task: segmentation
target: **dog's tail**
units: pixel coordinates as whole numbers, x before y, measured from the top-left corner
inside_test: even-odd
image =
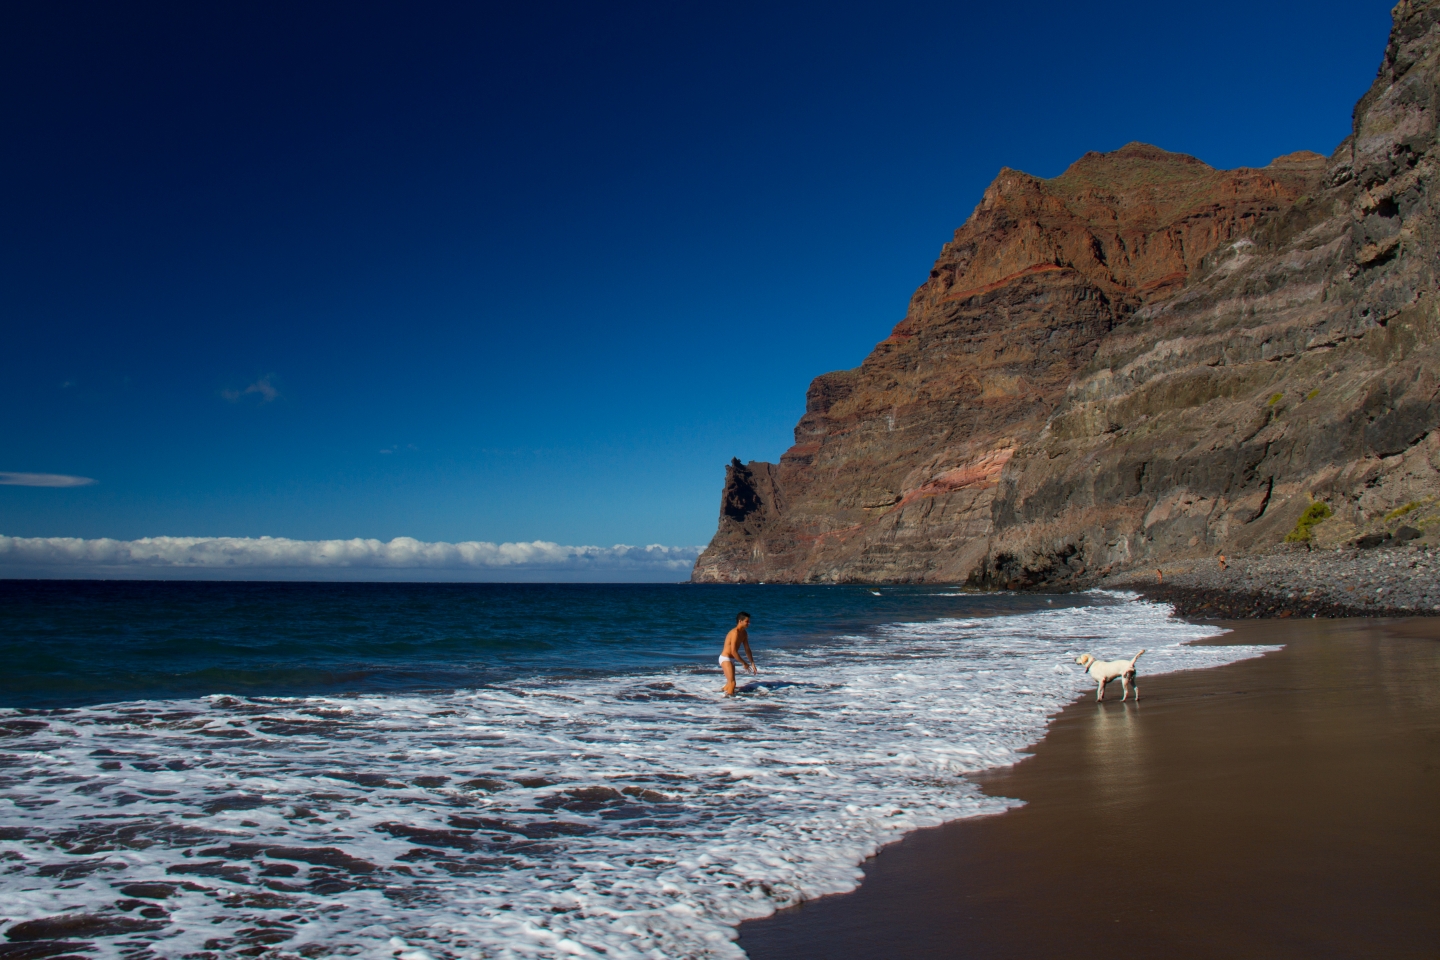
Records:
[[[1135,663],[1143,653],[1147,652],[1146,649],[1141,649],[1132,659],[1130,663],[1133,669]]]

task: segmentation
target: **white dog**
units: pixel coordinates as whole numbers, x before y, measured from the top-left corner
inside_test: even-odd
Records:
[[[1097,701],[1103,701],[1106,685],[1117,678],[1122,680],[1123,689],[1122,702],[1134,691],[1134,699],[1138,702],[1139,697],[1135,663],[1146,650],[1142,649],[1129,660],[1099,661],[1091,654],[1083,654],[1076,658],[1075,662],[1085,668],[1087,673],[1098,682]]]

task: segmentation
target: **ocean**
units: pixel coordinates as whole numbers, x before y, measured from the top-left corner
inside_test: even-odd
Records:
[[[1083,651],[1111,659],[1145,648],[1140,677],[1257,656],[1264,648],[1188,644],[1222,631],[1173,619],[1169,608],[1124,594],[976,595],[951,588],[832,586],[367,584],[0,581],[0,910],[10,942],[62,940],[92,957],[628,958],[739,958],[735,926],[801,900],[854,888],[862,860],[907,831],[1014,805],[979,793],[964,775],[1015,761],[1043,735],[1047,719],[1092,685],[1071,660]],[[759,678],[742,677],[742,696],[724,700],[716,656],[738,609],[750,611]]]

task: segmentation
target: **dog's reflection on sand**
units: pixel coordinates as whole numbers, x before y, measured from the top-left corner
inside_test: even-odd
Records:
[[[1145,799],[1149,777],[1149,750],[1140,705],[1134,701],[1119,702],[1109,701],[1095,704],[1094,714],[1090,721],[1090,736],[1085,739],[1085,749],[1096,770],[1095,784],[1108,803],[1121,804],[1139,803]]]

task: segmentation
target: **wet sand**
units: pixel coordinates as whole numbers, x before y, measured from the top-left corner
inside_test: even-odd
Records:
[[[1142,679],[1143,703],[1074,703],[1057,718],[1031,759],[981,778],[985,792],[1027,800],[1027,805],[999,816],[963,821],[909,835],[865,864],[866,879],[856,892],[817,900],[741,926],[740,944],[753,960],[891,960],[899,958],[1064,958],[1116,953],[1130,957],[1400,958],[1440,956],[1440,620],[1329,620],[1244,621],[1219,642],[1285,643],[1285,650],[1229,667]]]

